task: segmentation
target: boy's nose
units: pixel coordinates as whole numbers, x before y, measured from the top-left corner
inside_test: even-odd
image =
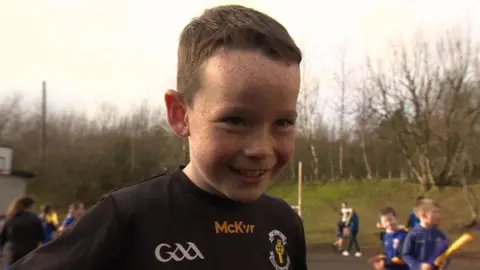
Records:
[[[263,159],[268,157],[274,155],[274,150],[275,140],[268,130],[267,128],[257,132],[246,138],[246,142],[244,148],[244,152],[245,156],[252,158],[259,159]]]

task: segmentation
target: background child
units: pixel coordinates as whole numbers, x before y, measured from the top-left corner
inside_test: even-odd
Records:
[[[356,251],[355,256],[357,257],[361,257],[362,253],[361,255],[360,248],[358,242],[357,237],[359,230],[359,218],[354,208],[351,208],[351,210],[350,217],[348,222],[349,238],[349,242],[348,249],[342,252],[344,256],[349,256],[352,246],[355,246]]]
[[[63,231],[68,227],[77,223],[80,218],[85,214],[84,204],[81,202],[73,202],[69,207],[69,209],[66,217],[63,223],[59,229],[59,233]]]
[[[44,227],[45,233],[45,238],[44,243],[47,243],[53,240],[55,232],[57,231],[59,225],[57,213],[53,210],[51,205],[50,204],[46,204],[42,206],[41,213],[39,216],[42,221]]]
[[[415,227],[420,224],[420,220],[417,216],[415,212],[415,207],[418,206],[425,197],[423,196],[418,196],[416,199],[415,205],[408,217],[406,225],[408,230]]]
[[[345,224],[343,220],[342,219],[343,215],[341,212],[340,215],[338,222],[337,220],[337,224],[336,241],[332,244],[333,248],[340,252],[344,251],[343,250],[343,241]]]
[[[416,270],[429,270],[438,269],[432,264],[431,260],[441,254],[444,250],[438,250],[437,247],[447,241],[446,235],[437,228],[440,218],[440,209],[438,204],[434,201],[430,199],[422,199],[416,207],[415,211],[420,220],[420,225],[410,229],[404,243],[402,255],[404,260],[411,269]],[[443,269],[442,265],[439,269]]]
[[[384,237],[386,232],[384,227],[383,226],[381,219],[381,217],[380,217],[377,222],[376,227],[376,228],[380,230],[379,233],[379,238],[381,245],[382,250],[383,250],[384,242]]]
[[[410,268],[403,261],[401,256],[402,254],[402,246],[407,234],[407,231],[403,229],[398,225],[396,215],[396,211],[391,207],[384,207],[380,212],[380,222],[382,226],[385,230],[383,249],[384,259],[377,261],[374,265],[375,270],[407,270]]]
[[[348,230],[348,223],[350,216],[351,210],[348,206],[348,204],[345,200],[342,204],[340,211],[341,215],[341,220],[343,224],[343,228],[344,232],[342,232],[342,236],[345,232],[345,230]]]
[[[340,209],[341,215],[341,217],[342,223],[343,221],[346,226],[346,223],[349,217],[350,213],[350,207],[349,209],[348,204],[345,200],[342,204],[341,211]]]

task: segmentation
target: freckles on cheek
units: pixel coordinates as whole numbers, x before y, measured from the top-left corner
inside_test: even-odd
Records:
[[[212,153],[210,153],[215,163],[224,163],[228,161],[235,155],[236,151],[236,149],[234,145],[228,144],[224,144],[217,142],[215,146],[215,147],[212,148]]]
[[[293,157],[295,150],[295,140],[293,139],[288,139],[286,140],[280,141],[277,148],[278,154],[281,159],[286,162],[290,161]]]
[[[203,161],[207,163],[211,166],[214,166],[224,164],[229,162],[235,154],[237,150],[236,144],[231,143],[227,140],[223,140],[220,138],[215,138],[215,136],[211,136],[213,137],[209,139],[209,144],[208,150],[206,149],[204,158],[209,160]]]

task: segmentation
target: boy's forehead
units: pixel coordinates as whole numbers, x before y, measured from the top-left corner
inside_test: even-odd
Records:
[[[299,89],[300,85],[300,72],[298,64],[287,64],[287,63],[270,59],[258,52],[241,50],[220,50],[205,62],[204,69],[204,82],[226,87],[234,85],[238,89],[271,87]]]

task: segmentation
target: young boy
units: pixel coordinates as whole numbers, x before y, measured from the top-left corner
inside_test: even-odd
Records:
[[[350,218],[349,218],[347,226],[348,226],[349,234],[349,242],[348,249],[342,252],[344,253],[341,253],[345,256],[349,256],[353,245],[354,246],[355,246],[356,251],[355,255],[356,257],[360,257],[362,256],[358,242],[357,237],[359,230],[359,218],[354,208],[351,208]]]
[[[377,261],[374,265],[375,270],[409,270],[408,266],[403,261],[401,256],[403,243],[407,234],[407,230],[403,229],[398,225],[396,215],[396,211],[391,207],[384,207],[380,212],[380,221],[382,226],[385,230],[385,234],[383,240],[383,259]]]
[[[336,239],[332,246],[334,249],[340,252],[343,252],[343,244],[344,230],[345,224],[343,220],[342,219],[343,215],[344,214],[340,213],[340,217],[338,221],[337,222],[337,226]]]
[[[284,269],[307,270],[305,240],[302,221],[296,212],[285,201],[265,195],[265,191],[290,161],[294,153],[296,108],[300,84],[300,72],[301,52],[285,28],[271,17],[249,8],[233,5],[210,8],[199,17],[192,20],[182,31],[178,48],[177,91],[170,90],[165,93],[166,112],[169,124],[175,135],[189,139],[190,162],[173,173],[159,176],[116,191],[105,197],[73,226],[51,243],[37,250],[9,270],[48,270],[75,269],[80,270],[121,269],[184,269],[207,270]]]
[[[380,217],[377,221],[376,228],[379,229],[379,238],[381,245],[381,246],[383,250],[384,243],[384,239],[386,232],[385,228],[384,228]]]
[[[71,226],[76,224],[81,217],[85,214],[85,208],[83,203],[78,201],[73,203],[69,206],[67,216],[58,230],[60,234],[61,233],[67,228]]]
[[[341,210],[340,211],[342,216],[341,219],[344,224],[345,228],[346,226],[346,222],[348,221],[350,213],[351,212],[346,201],[345,200],[342,204]]]
[[[56,212],[50,204],[44,204],[41,208],[41,213],[39,216],[42,221],[44,227],[45,233],[45,238],[44,242],[45,244],[53,240],[56,233],[58,229],[59,224],[58,220],[58,216]]]
[[[438,250],[439,245],[446,245],[447,239],[444,233],[437,228],[440,218],[440,209],[438,204],[434,201],[430,199],[423,199],[417,206],[415,211],[420,220],[420,225],[410,229],[404,243],[402,254],[403,259],[412,270],[426,270],[437,269],[433,264],[433,260],[445,250]],[[439,269],[443,269],[442,265]]]
[[[420,220],[417,216],[413,208],[408,217],[406,225],[408,229],[408,230],[415,227],[420,224]],[[420,204],[423,199],[425,199],[425,197],[423,196],[418,196],[416,199],[415,205],[414,208]]]

